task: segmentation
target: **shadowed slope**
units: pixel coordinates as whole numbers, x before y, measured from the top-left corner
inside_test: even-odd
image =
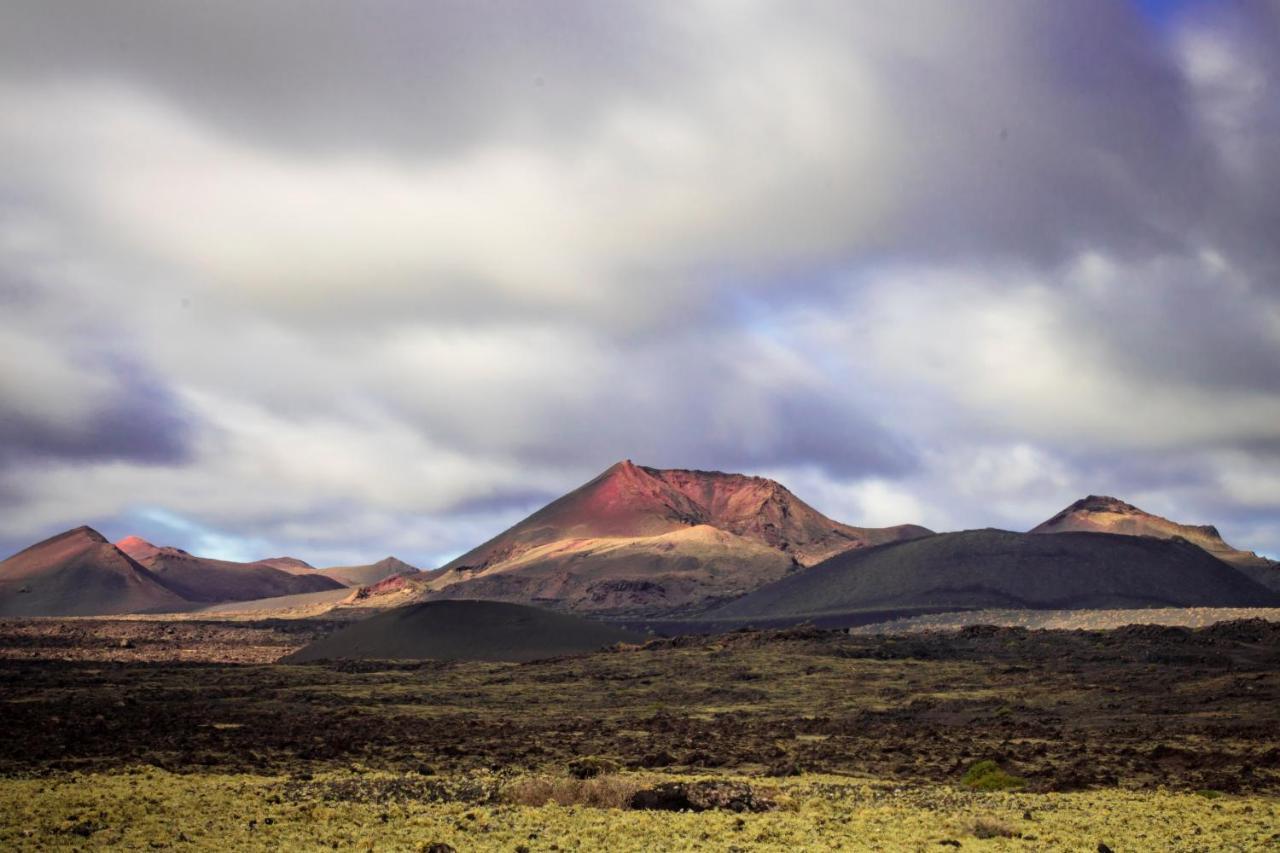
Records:
[[[198,557],[173,547],[158,547],[138,537],[131,536],[119,541],[119,547],[183,597],[194,602],[244,601],[342,588],[343,584],[314,570],[289,571],[263,563],[241,563]]]
[[[1231,564],[1255,580],[1273,590],[1280,591],[1280,564],[1251,552],[1235,548],[1224,541],[1216,527],[1209,525],[1186,525],[1149,513],[1113,497],[1091,495],[1072,504],[1048,520],[1032,529],[1031,533],[1096,532],[1135,536],[1150,536],[1165,539],[1178,537],[1193,543],[1214,556]]]
[[[417,604],[390,610],[353,624],[309,645],[284,659],[286,663],[330,659],[408,659],[525,661],[593,651],[620,642],[642,642],[646,637],[579,617],[514,604],[482,601],[442,601]]]
[[[1187,541],[1088,533],[1030,535],[994,530],[976,530],[944,534],[840,555],[801,574],[789,577],[711,612],[714,618],[777,618],[875,610],[1006,608],[1114,608],[1160,606],[1274,606],[1280,597]]]
[[[15,616],[58,615],[101,615],[186,608],[188,603],[177,593],[90,527],[80,527],[38,543],[0,563],[0,615]]]

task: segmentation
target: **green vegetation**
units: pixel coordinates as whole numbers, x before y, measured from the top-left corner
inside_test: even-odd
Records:
[[[1274,843],[1280,808],[1273,797],[1226,797],[1212,802],[1188,792],[1105,790],[1059,795],[962,791],[944,786],[906,786],[819,775],[768,781],[779,807],[762,813],[636,811],[608,802],[586,803],[538,797],[532,777],[480,774],[423,781],[422,776],[350,772],[320,775],[304,782],[283,777],[236,774],[172,774],[154,769],[137,769],[105,774],[61,774],[39,779],[0,779],[0,849],[19,851],[39,849],[176,848],[182,850],[300,849],[423,850],[441,842],[461,851],[563,850],[746,849],[947,849],[939,844],[956,841],[985,850],[1094,850],[1100,842],[1115,850],[1174,849],[1192,842],[1205,849],[1262,849]],[[625,775],[591,780],[596,791],[694,777],[647,774],[634,780]],[[590,783],[561,776],[572,787]],[[737,779],[758,787],[760,779]]]
[[[961,780],[963,785],[978,791],[1005,791],[1018,789],[1026,787],[1026,780],[1008,773],[999,767],[993,760],[983,760],[970,767]]]

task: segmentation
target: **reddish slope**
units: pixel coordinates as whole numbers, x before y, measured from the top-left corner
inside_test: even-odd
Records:
[[[187,603],[177,593],[90,527],[80,527],[36,544],[0,563],[0,615],[97,615],[186,609]]]
[[[564,539],[652,536],[706,524],[789,554],[804,567],[846,550],[926,535],[930,531],[912,524],[888,528],[859,528],[835,522],[812,508],[776,482],[762,478],[716,472],[652,469],[625,461],[616,464],[591,481],[547,505],[513,527],[446,565],[445,569],[480,571],[539,546]]]
[[[1273,590],[1280,590],[1280,565],[1253,552],[1236,549],[1224,541],[1216,527],[1209,525],[1185,525],[1144,511],[1114,497],[1091,495],[1072,504],[1048,520],[1032,529],[1030,533],[1096,532],[1135,536],[1149,536],[1163,539],[1182,538],[1196,545]]]
[[[189,600],[197,602],[243,601],[342,588],[343,584],[314,570],[305,573],[284,570],[265,563],[241,563],[197,557],[177,548],[156,546],[138,537],[133,536],[120,540],[118,547],[156,575],[163,583]]]
[[[436,597],[488,598],[590,612],[649,613],[691,610],[745,592],[843,551],[925,535],[929,531],[912,525],[881,529],[856,528],[827,518],[772,480],[735,474],[646,468],[625,461],[614,465],[593,480],[544,507],[510,529],[445,566],[429,583]]]

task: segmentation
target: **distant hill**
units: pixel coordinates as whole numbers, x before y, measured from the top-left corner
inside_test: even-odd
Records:
[[[1187,525],[1148,513],[1115,497],[1091,495],[1072,504],[1051,518],[1032,529],[1032,533],[1094,532],[1136,536],[1150,536],[1165,539],[1182,538],[1198,546],[1216,557],[1233,565],[1255,580],[1273,590],[1280,591],[1280,564],[1252,552],[1235,548],[1224,541],[1216,527],[1209,525]]]
[[[778,619],[847,612],[1004,608],[1135,608],[1159,606],[1259,607],[1280,605],[1280,597],[1186,540],[1087,533],[1024,534],[995,530],[975,530],[943,534],[839,555],[807,571],[788,577],[706,614],[717,619]]]
[[[178,593],[91,528],[79,527],[33,545],[0,563],[0,616],[104,615],[149,611],[182,610],[188,605]]]
[[[858,528],[831,520],[770,479],[717,472],[656,469],[619,462],[586,484],[551,503],[499,535],[446,565],[430,585],[437,595],[455,598],[481,598],[536,603],[583,612],[645,612],[693,607],[738,594],[844,551],[928,534],[928,530],[911,524],[887,528]]]
[[[328,659],[406,659],[523,661],[588,652],[620,642],[643,642],[644,636],[580,617],[515,604],[481,601],[440,601],[421,603],[389,610],[355,623],[313,643],[285,658],[284,662],[301,662]]]
[[[118,541],[118,547],[161,580],[163,584],[190,602],[244,601],[343,588],[343,584],[314,570],[287,570],[263,563],[242,563],[199,557],[177,548],[156,546],[135,535]]]
[[[321,575],[331,578],[348,587],[359,587],[368,586],[395,575],[419,572],[417,568],[391,555],[373,564],[331,567],[317,570]]]
[[[253,561],[261,565],[265,565],[294,573],[306,574],[316,569],[308,563],[300,559],[287,556],[280,556]]]

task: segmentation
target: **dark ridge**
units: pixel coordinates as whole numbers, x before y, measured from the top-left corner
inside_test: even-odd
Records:
[[[987,529],[943,534],[841,554],[802,573],[790,576],[705,614],[712,619],[780,619],[878,610],[1011,608],[1064,609],[1206,606],[1251,607],[1280,605],[1280,596],[1185,540],[1094,533],[1026,534]]]
[[[286,657],[285,662],[352,659],[408,660],[413,659],[503,661],[520,662],[589,652],[621,642],[643,642],[644,636],[589,619],[516,604],[486,601],[457,600],[428,602],[393,609],[353,624]]]

